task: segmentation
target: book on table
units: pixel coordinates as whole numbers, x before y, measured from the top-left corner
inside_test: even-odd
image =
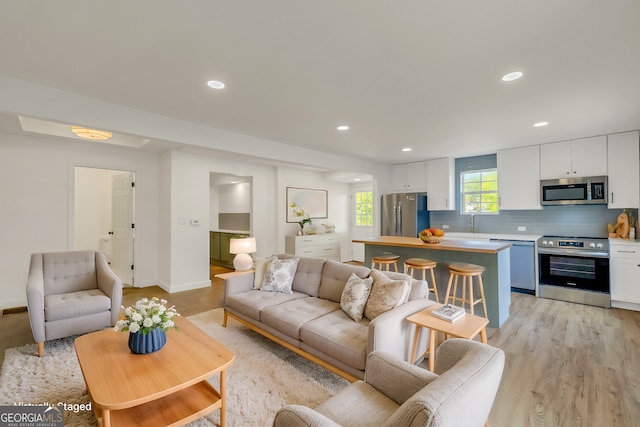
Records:
[[[465,314],[465,310],[463,308],[451,305],[452,304],[447,304],[437,309],[432,311],[432,315],[441,319],[452,322],[460,318]]]

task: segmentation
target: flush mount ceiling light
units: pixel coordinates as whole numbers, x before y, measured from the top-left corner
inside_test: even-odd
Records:
[[[549,123],[550,122],[543,121],[542,122],[538,122],[533,125],[535,127],[543,127],[548,125]]]
[[[507,82],[519,79],[520,78],[523,76],[523,73],[518,71],[514,72],[511,72],[503,76],[502,79],[503,81]]]
[[[407,147],[408,148],[403,148],[402,151],[404,152],[408,152],[412,151],[412,149]]]
[[[72,126],[72,132],[79,137],[87,139],[94,140],[102,141],[107,140],[112,137],[112,133],[107,131],[98,130],[86,128],[78,126]]]
[[[345,131],[350,129],[350,127],[346,125],[340,125],[339,127],[338,125],[336,129],[341,131]]]
[[[210,80],[212,81],[208,81],[207,84],[210,88],[217,89],[223,89],[225,86],[225,84],[219,81],[215,80]]]

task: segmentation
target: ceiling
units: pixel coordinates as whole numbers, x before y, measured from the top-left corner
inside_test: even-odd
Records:
[[[3,3],[0,9],[0,74],[127,107],[214,128],[329,153],[377,162],[397,163],[449,156],[456,157],[493,152],[499,149],[640,129],[640,2],[633,0],[535,0],[464,0],[447,2],[430,0],[374,2],[367,0],[272,0],[268,1],[158,0],[91,2],[80,0],[53,2],[27,0]],[[0,130],[19,131],[16,112],[6,110],[0,118]],[[523,78],[506,84],[500,78],[510,71],[523,71]],[[227,84],[223,90],[208,89],[206,82],[215,78]],[[336,131],[341,123],[351,126],[349,131]],[[532,124],[548,120],[549,126],[537,128]]]

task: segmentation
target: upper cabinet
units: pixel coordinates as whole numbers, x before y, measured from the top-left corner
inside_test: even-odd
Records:
[[[540,145],[540,179],[572,178],[577,177],[600,176],[607,175],[607,136],[593,137]]]
[[[608,135],[608,155],[607,159],[608,167],[608,208],[640,208],[640,157],[639,153],[640,145],[640,139],[638,131]]]
[[[542,209],[540,202],[540,145],[498,151],[497,156],[499,203],[499,210],[531,210]]]
[[[425,161],[417,162],[393,165],[392,168],[392,183],[393,191],[398,192],[422,192],[426,191],[426,182]]]
[[[427,186],[427,210],[455,210],[455,161],[452,157],[426,161]]]

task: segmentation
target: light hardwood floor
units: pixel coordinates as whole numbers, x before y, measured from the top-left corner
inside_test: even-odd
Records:
[[[615,309],[605,309],[539,298],[512,292],[512,303],[509,318],[499,330],[489,330],[489,344],[502,348],[506,355],[505,371],[490,418],[491,427],[534,426],[594,426],[615,426],[630,427],[640,425],[640,312]],[[182,315],[187,316],[222,306],[223,282],[213,278],[211,288],[168,294],[158,287],[125,290],[123,305],[128,305],[145,296],[163,297],[176,306]],[[0,319],[0,360],[5,348],[33,343],[27,313],[4,314]],[[214,268],[211,275],[229,270]]]

